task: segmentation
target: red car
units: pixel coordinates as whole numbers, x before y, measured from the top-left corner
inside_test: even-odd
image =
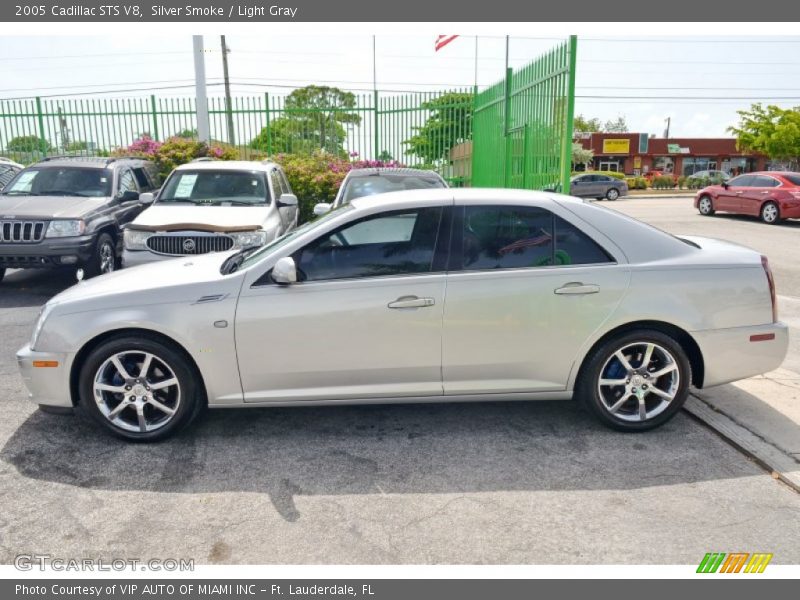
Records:
[[[800,218],[800,173],[771,171],[742,174],[718,185],[711,185],[699,191],[694,199],[694,205],[702,215],[708,216],[713,215],[716,211],[727,212],[760,217],[762,221],[768,224],[775,224],[786,218]]]

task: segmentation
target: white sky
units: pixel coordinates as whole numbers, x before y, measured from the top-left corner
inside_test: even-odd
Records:
[[[800,105],[800,58],[800,37],[653,37],[630,35],[625,37],[579,36],[576,113],[605,120],[625,116],[631,130],[662,135],[667,117],[672,117],[671,137],[725,137],[725,128],[737,121],[735,111],[757,101],[788,107]],[[0,98],[22,97],[133,88],[155,88],[135,95],[193,96],[193,88],[165,89],[170,86],[193,84],[192,42],[190,35],[137,36],[96,37],[0,37]],[[290,36],[228,36],[230,73],[235,94],[261,96],[265,90],[277,94],[310,83],[324,83],[369,94],[373,76],[371,35],[323,35],[299,34]],[[434,90],[453,87],[471,87],[475,81],[475,37],[461,37],[436,54],[433,49],[434,36],[381,35],[377,36],[377,81],[379,90]],[[505,60],[505,38],[497,35],[478,38],[478,85],[487,86],[502,77]],[[557,43],[560,38],[513,37],[510,44],[510,66],[520,67]],[[210,83],[220,82],[222,73],[219,36],[205,36],[207,75]],[[221,95],[222,86],[210,87],[211,95]],[[101,97],[135,96],[122,92]]]

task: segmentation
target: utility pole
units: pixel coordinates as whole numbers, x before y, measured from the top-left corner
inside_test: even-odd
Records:
[[[666,124],[666,128],[664,136],[665,136],[665,139],[669,139],[670,134],[671,118],[672,117],[667,117],[665,120]]]
[[[210,125],[208,109],[208,101],[206,87],[206,82],[205,67],[203,49],[203,35],[194,35],[193,40],[194,66],[195,72],[196,102],[196,112],[198,137],[200,141],[208,143],[210,140]]]
[[[225,97],[228,135],[228,143],[235,146],[234,125],[232,107],[232,101],[231,97],[227,54],[231,51],[227,48],[226,43],[225,35],[221,35],[221,46],[223,66],[223,70]]]

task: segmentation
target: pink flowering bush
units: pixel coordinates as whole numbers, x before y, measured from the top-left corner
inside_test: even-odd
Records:
[[[162,143],[153,139],[146,133],[125,148],[121,148],[113,153],[117,156],[141,156],[155,161],[162,177],[166,177],[175,167],[201,157],[209,157],[216,160],[235,160],[239,158],[239,151],[234,147],[216,142],[208,144],[192,138],[178,137],[173,137]]]

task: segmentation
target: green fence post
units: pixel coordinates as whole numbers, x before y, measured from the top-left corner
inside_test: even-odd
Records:
[[[157,114],[157,107],[155,95],[151,95],[150,99],[151,103],[152,125],[152,136],[154,140],[158,141],[160,136],[159,135],[158,123]]]
[[[566,117],[566,121],[563,135],[561,165],[562,170],[561,175],[561,192],[568,194],[570,190],[571,162],[571,152],[573,132],[574,106],[575,92],[576,70],[577,36],[571,35],[569,39],[569,55],[568,59],[569,63]]]
[[[380,152],[379,147],[379,121],[378,98],[378,92],[376,88],[374,91],[373,107],[374,113],[374,142],[373,159],[377,160]]]
[[[504,94],[504,137],[505,141],[504,148],[504,187],[508,187],[510,183],[511,172],[510,145],[511,142],[510,133],[512,121],[511,117],[512,99],[512,91],[513,69],[509,66],[506,71]]]
[[[266,122],[265,127],[267,143],[267,154],[268,156],[272,154],[271,140],[270,123],[270,104],[269,93],[265,91],[265,106]]]
[[[45,136],[45,131],[44,122],[41,99],[38,95],[35,99],[36,103],[38,126],[39,130],[40,146],[40,152],[45,156],[47,155],[48,143]]]

